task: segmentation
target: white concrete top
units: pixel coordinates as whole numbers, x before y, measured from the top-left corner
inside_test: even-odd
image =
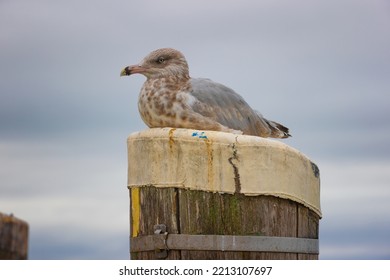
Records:
[[[155,128],[131,134],[128,138],[128,187],[151,185],[158,187],[175,187],[223,193],[241,193],[245,195],[270,195],[296,201],[308,207],[321,216],[320,199],[320,181],[318,167],[303,154],[278,140],[213,131],[201,131],[185,129],[165,128]]]

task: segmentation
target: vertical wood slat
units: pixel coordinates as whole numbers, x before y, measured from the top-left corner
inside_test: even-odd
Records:
[[[159,224],[166,224],[169,233],[179,233],[178,223],[178,213],[176,205],[177,194],[177,190],[173,188],[160,189],[158,190],[153,187],[144,187],[142,188],[132,188],[130,192],[130,198],[133,203],[139,202],[139,206],[131,205],[131,209],[139,208],[139,215],[135,217],[133,212],[130,213],[130,218],[131,232],[134,233],[134,225],[139,224],[139,229],[138,236],[149,235],[154,233],[154,225]],[[131,259],[155,259],[155,252],[140,252],[138,253],[131,253]],[[180,252],[176,250],[169,250],[167,259],[180,259]],[[134,195],[139,195],[139,199],[134,199]],[[134,189],[138,189],[138,191],[131,191]]]
[[[318,239],[319,235],[319,217],[307,208],[300,205],[298,205],[298,228],[297,237],[306,238],[314,238]],[[309,260],[318,259],[318,255],[314,254],[298,254],[298,259],[305,260]]]
[[[28,253],[28,224],[25,222],[11,215],[7,215],[0,213],[0,260],[22,260],[27,259]]]
[[[318,238],[318,215],[304,206],[292,201],[271,196],[247,196],[240,194],[224,194],[173,188],[156,188],[152,186],[139,187],[137,192],[130,191],[131,201],[137,201],[132,196],[139,195],[139,221],[134,221],[135,216],[131,215],[132,233],[135,223],[140,225],[138,236],[149,235],[153,234],[153,225],[162,223],[167,225],[168,233],[197,234],[248,235]],[[236,252],[169,250],[167,259],[318,259],[318,254],[303,254],[279,252]],[[154,252],[131,253],[131,259],[156,259]]]

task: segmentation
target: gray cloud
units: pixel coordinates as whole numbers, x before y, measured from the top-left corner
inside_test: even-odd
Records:
[[[91,242],[84,247],[74,238],[64,245],[60,240],[48,237],[61,253],[53,255],[37,235],[50,227],[53,217],[40,218],[19,202],[30,197],[32,209],[36,204],[51,207],[63,197],[89,198],[90,190],[98,191],[98,197],[89,204],[90,209],[97,208],[114,188],[113,196],[123,196],[126,173],[126,135],[145,128],[137,112],[137,96],[144,77],[118,78],[121,67],[138,62],[151,50],[168,46],[180,49],[187,57],[193,77],[207,77],[232,87],[265,116],[285,124],[291,128],[293,138],[284,142],[307,154],[319,165],[322,175],[324,216],[321,238],[325,258],[361,258],[362,254],[371,258],[386,258],[386,252],[376,255],[368,251],[370,244],[356,251],[349,249],[366,238],[364,227],[349,227],[342,222],[354,212],[343,213],[335,201],[351,199],[345,191],[337,198],[338,189],[353,188],[358,181],[366,180],[357,193],[370,197],[371,206],[380,196],[372,198],[366,190],[368,185],[382,191],[387,181],[390,133],[390,95],[390,63],[389,6],[386,1],[283,1],[187,1],[185,5],[179,0],[147,1],[95,1],[93,6],[87,1],[1,1],[0,6],[0,62],[0,159],[1,211],[17,211],[39,226],[34,234],[31,257],[36,258],[100,258],[102,253],[91,250]],[[366,168],[364,180],[345,180],[346,174],[329,166],[343,167],[344,161],[353,166],[358,162],[362,164],[348,173],[349,178]],[[350,233],[357,230],[363,233],[344,248],[347,255],[334,251],[343,239],[339,231]],[[388,230],[379,222],[374,224],[380,241]],[[357,211],[363,200],[355,197],[349,204],[351,210]],[[369,212],[365,222],[382,215],[377,212]],[[66,251],[70,243],[77,243],[78,250]],[[117,236],[123,229],[102,235]],[[59,203],[58,212],[66,211],[66,206]],[[77,224],[86,234],[91,228]],[[75,201],[79,211],[85,210],[80,202]],[[369,168],[374,162],[381,173]],[[77,213],[77,208],[68,218],[70,222]],[[127,200],[117,204],[127,208]],[[380,199],[382,210],[389,210]],[[57,234],[55,228],[48,235]],[[41,255],[40,249],[48,251]]]

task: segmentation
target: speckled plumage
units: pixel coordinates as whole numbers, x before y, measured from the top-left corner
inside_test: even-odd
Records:
[[[164,127],[185,128],[201,130],[211,130],[259,136],[263,137],[286,138],[290,136],[288,129],[279,123],[265,119],[261,114],[250,107],[243,98],[231,89],[223,85],[207,79],[198,79],[190,78],[188,65],[185,58],[179,51],[168,48],[154,50],[137,65],[129,66],[122,70],[121,75],[142,74],[147,78],[141,90],[139,97],[138,108],[143,121],[150,127]]]

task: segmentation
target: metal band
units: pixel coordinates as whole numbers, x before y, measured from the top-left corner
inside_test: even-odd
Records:
[[[135,237],[130,239],[130,252],[156,251],[167,250],[188,250],[211,251],[239,251],[262,252],[275,252],[296,253],[319,254],[319,244],[318,239],[313,239],[289,237],[254,236],[213,235],[199,235],[177,234],[168,234],[159,234]]]

